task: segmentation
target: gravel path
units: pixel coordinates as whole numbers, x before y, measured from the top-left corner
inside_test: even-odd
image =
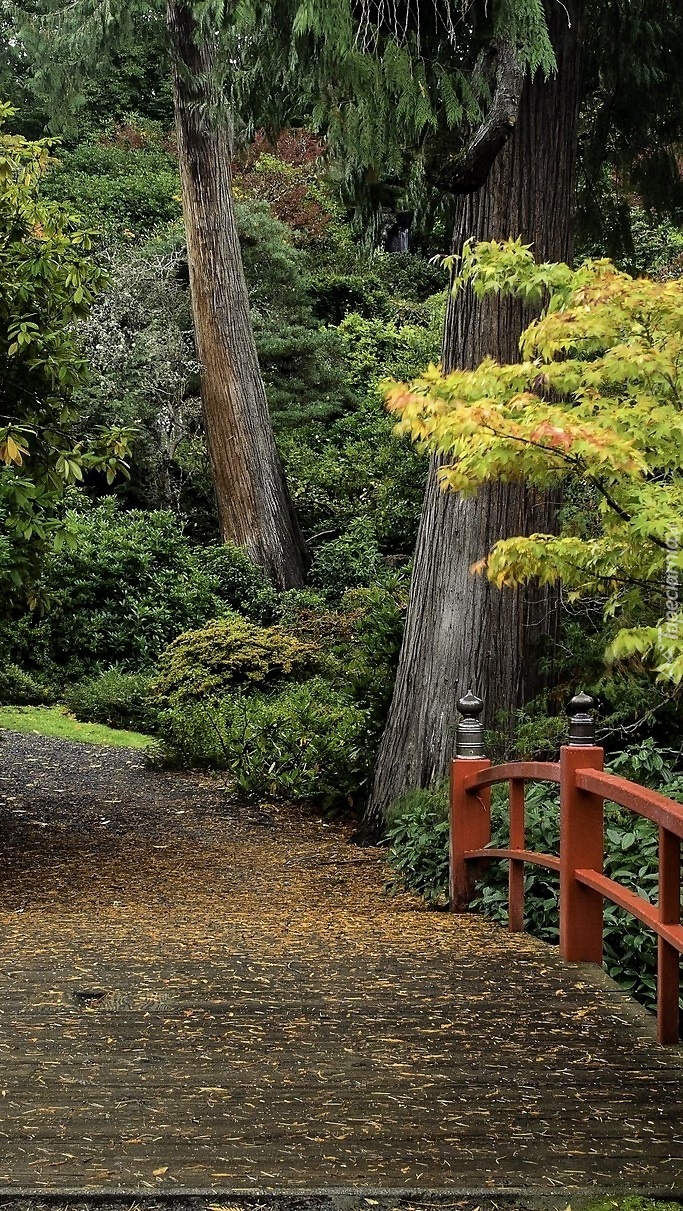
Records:
[[[544,1191],[546,1195],[597,1188],[679,1192],[683,1189],[683,1142],[680,1131],[683,1073],[680,1054],[658,1048],[640,1011],[591,971],[563,965],[554,949],[476,918],[429,912],[411,897],[386,897],[382,852],[348,845],[352,825],[325,822],[309,812],[271,803],[239,805],[213,777],[149,770],[140,753],[4,732],[0,736],[0,1207],[8,1190],[129,1192],[131,1206],[144,1196],[217,1190],[201,1207],[241,1208],[236,1190],[346,1190],[337,1211],[388,1211],[405,1203],[391,1195],[389,1209],[375,1191]]]
[[[205,774],[160,770],[148,766],[143,752],[126,748],[97,746],[34,735],[0,730],[0,793],[3,846],[1,860],[3,907],[16,911],[44,906],[75,908],[116,901],[137,904],[139,894],[148,899],[151,888],[161,903],[169,891],[168,880],[181,877],[172,856],[186,857],[188,848],[210,845],[212,838],[223,839],[226,827],[240,834],[252,830],[267,836],[276,819],[277,809],[237,804],[226,791],[220,778]]]

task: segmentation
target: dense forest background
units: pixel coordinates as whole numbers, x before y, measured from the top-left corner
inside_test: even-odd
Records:
[[[244,794],[302,800],[325,810],[363,811],[394,684],[429,460],[406,437],[397,437],[380,389],[387,377],[407,381],[439,359],[450,282],[441,260],[449,252],[456,202],[447,190],[420,188],[413,175],[374,183],[371,197],[351,188],[347,167],[305,115],[279,133],[238,131],[233,189],[256,346],[278,450],[310,560],[306,587],[278,591],[241,548],[223,542],[203,424],[170,77],[163,35],[152,22],[132,50],[114,54],[57,109],[48,101],[49,89],[7,15],[1,17],[8,56],[0,74],[0,99],[10,103],[5,132],[32,140],[58,135],[38,188],[44,203],[58,204],[90,233],[92,259],[104,282],[75,332],[85,371],[75,385],[71,441],[85,445],[104,430],[126,432],[128,475],[110,474],[96,462],[75,472],[59,507],[64,530],[20,593],[4,546],[1,701],[16,704],[64,704],[78,718],[153,734],[157,761],[227,770],[231,783]],[[601,599],[562,600],[560,632],[532,658],[542,664],[544,688],[517,710],[490,719],[488,752],[548,757],[562,740],[565,700],[580,686],[599,701],[601,739],[616,767],[680,796],[683,735],[680,692],[636,659],[607,667],[603,654],[622,618],[606,618]],[[610,255],[627,272],[673,279],[683,267],[683,200],[674,189],[642,190],[599,150],[600,86],[596,85],[580,113],[578,202],[574,232],[578,257]],[[430,788],[391,805],[388,830],[397,877],[442,904],[445,866],[443,790]],[[624,947],[634,950],[627,977],[647,998],[654,958],[639,928],[626,941],[616,909],[611,938],[613,969],[625,967]],[[653,869],[635,865],[644,839],[615,818],[613,846],[640,888],[653,889]],[[586,532],[598,524],[594,498],[574,487],[563,500],[560,523]],[[534,875],[529,897],[538,930],[554,935],[546,913],[555,888]],[[487,910],[502,913],[502,889],[493,874],[480,899]],[[540,799],[532,828],[551,830],[552,803]]]

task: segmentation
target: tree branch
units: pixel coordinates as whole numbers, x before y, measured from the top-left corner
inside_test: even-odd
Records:
[[[484,185],[495,160],[514,130],[526,72],[520,66],[517,51],[510,41],[499,39],[489,45],[480,55],[474,70],[474,80],[489,79],[492,96],[491,103],[481,122],[471,134],[465,145],[449,146],[442,134],[425,145],[425,174],[431,184],[455,195],[474,193]]]

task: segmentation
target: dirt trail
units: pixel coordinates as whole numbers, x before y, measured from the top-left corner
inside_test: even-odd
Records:
[[[657,1049],[639,1012],[609,985],[562,965],[554,950],[476,919],[426,911],[410,897],[386,897],[382,853],[348,845],[350,827],[324,822],[311,813],[272,804],[240,806],[210,777],[148,770],[142,754],[0,732],[0,1139],[0,1188],[157,1190],[361,1187],[451,1189],[679,1188],[683,1185],[683,1143],[680,1130],[683,1069],[679,1056]]]

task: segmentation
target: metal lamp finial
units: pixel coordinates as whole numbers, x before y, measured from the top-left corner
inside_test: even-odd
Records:
[[[484,733],[483,724],[480,719],[484,706],[482,699],[475,695],[471,689],[457,703],[458,710],[462,717],[458,723],[456,731],[456,757],[461,758],[482,758],[484,754]]]
[[[568,705],[567,710],[570,719],[569,730],[569,745],[576,747],[586,747],[595,745],[596,737],[596,730],[593,709],[595,705],[594,699],[582,691],[573,696]]]

